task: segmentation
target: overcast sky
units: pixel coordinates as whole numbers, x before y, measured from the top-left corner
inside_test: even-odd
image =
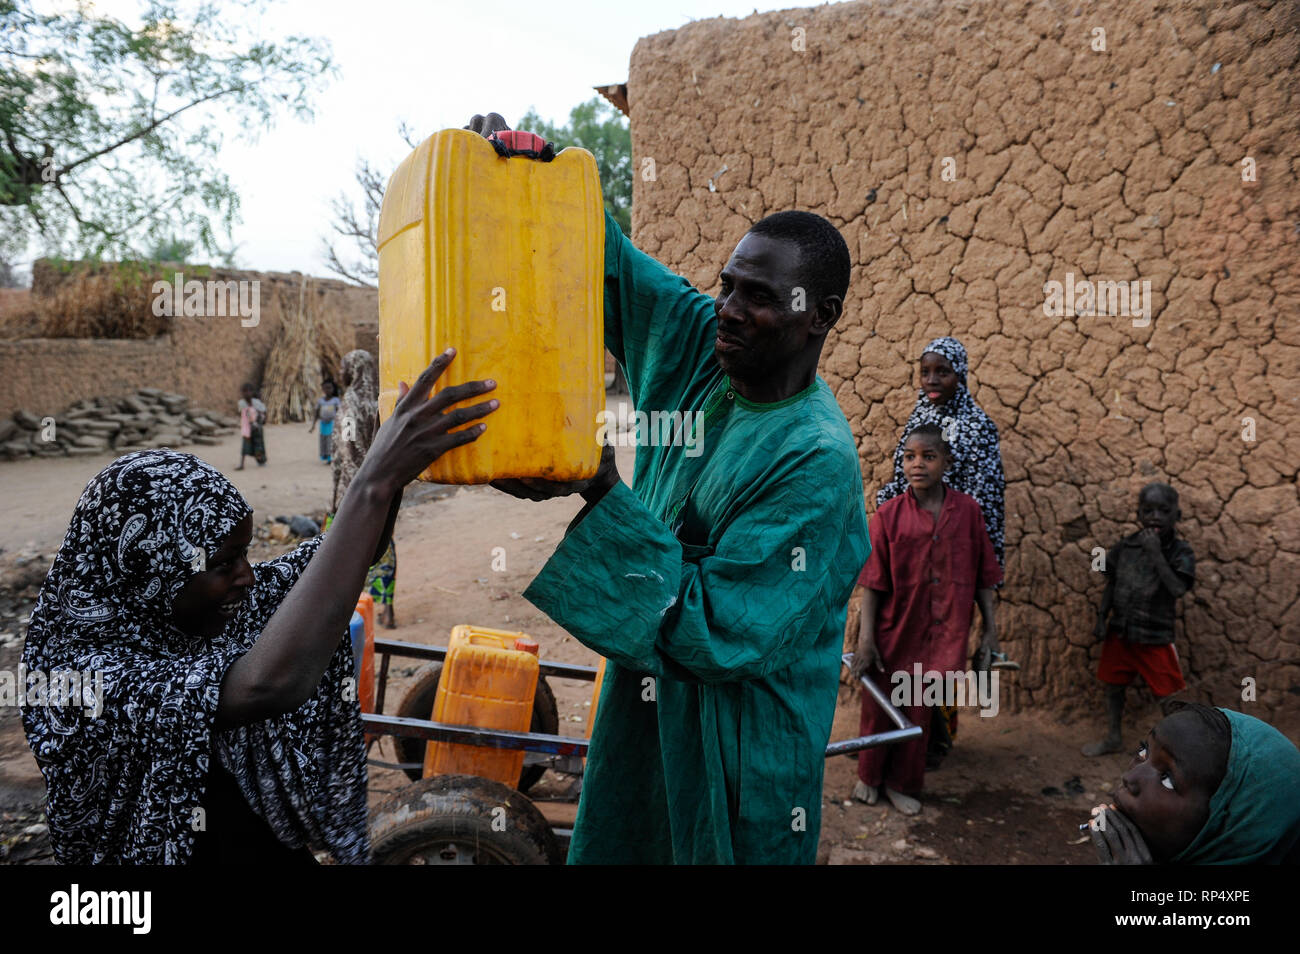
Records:
[[[329,200],[345,188],[358,195],[352,175],[360,155],[390,172],[408,151],[397,132],[403,120],[421,135],[464,124],[474,112],[499,111],[513,124],[530,105],[548,120],[565,121],[571,108],[593,95],[592,86],[626,81],[631,52],[638,38],[716,16],[744,17],[754,13],[756,0],[549,0],[431,0],[282,0],[269,5],[255,26],[258,36],[312,35],[328,39],[341,75],[316,95],[316,117],[310,124],[284,117],[255,143],[226,141],[220,159],[241,198],[243,222],[234,231],[239,267],[327,274],[319,246],[330,225]],[[139,6],[130,0],[100,0],[95,7],[127,21]],[[760,4],[759,11],[790,8],[798,3]]]

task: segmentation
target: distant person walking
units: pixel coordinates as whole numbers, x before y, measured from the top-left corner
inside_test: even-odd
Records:
[[[342,360],[341,379],[344,391],[338,406],[336,437],[333,450],[333,466],[334,486],[331,504],[331,514],[337,508],[358,471],[379,427],[377,369],[374,357],[367,351],[358,349],[347,353]],[[380,623],[387,628],[395,628],[394,611],[395,581],[397,557],[392,536],[381,558],[369,570],[365,586],[379,610],[378,617]]]
[[[241,386],[241,398],[238,404],[242,440],[240,462],[235,470],[243,470],[245,456],[253,456],[260,467],[267,461],[264,439],[264,427],[266,419],[266,406],[256,395],[255,387],[250,382]]]
[[[323,385],[323,395],[318,401],[313,419],[309,427],[309,432],[315,428],[317,421],[320,425],[319,438],[319,455],[322,462],[332,463],[334,423],[340,408],[340,401],[334,381],[326,380]]]

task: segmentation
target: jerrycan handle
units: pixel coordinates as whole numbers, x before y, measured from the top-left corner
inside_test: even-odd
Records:
[[[530,132],[518,130],[503,130],[490,134],[488,141],[502,158],[521,156],[545,162],[553,160],[555,156],[554,146],[542,137]]]

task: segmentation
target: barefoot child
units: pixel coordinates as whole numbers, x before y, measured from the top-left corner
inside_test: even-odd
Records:
[[[1263,721],[1235,711],[1172,701],[1169,714],[1150,731],[1114,791],[1114,804],[1094,809],[1090,832],[1102,864],[1293,864],[1300,860],[1300,800],[1295,799],[1295,788],[1300,782],[1300,752],[1281,732]]]
[[[906,491],[882,504],[870,523],[871,554],[858,582],[864,587],[860,634],[852,669],[854,679],[867,674],[889,695],[891,691],[890,673],[911,673],[918,662],[924,672],[963,672],[966,668],[967,644],[975,602],[979,603],[984,626],[980,650],[997,651],[992,589],[1003,577],[978,504],[972,497],[946,486],[942,477],[952,460],[938,424],[922,424],[911,431],[903,441],[903,470],[909,484]],[[906,743],[864,750],[859,757],[859,781],[853,797],[874,805],[882,792],[903,814],[918,814],[931,721],[927,707],[918,705],[903,710],[910,720],[924,729],[922,738]],[[860,728],[863,735],[886,731],[894,726],[864,690]]]
[[[241,399],[238,405],[242,440],[240,460],[236,470],[244,469],[244,456],[254,456],[259,466],[265,465],[267,459],[265,450],[263,429],[266,418],[266,406],[255,394],[255,389],[251,383],[246,383],[241,386]]]
[[[1150,483],[1139,492],[1138,520],[1143,529],[1125,538],[1107,554],[1104,569],[1107,580],[1094,632],[1096,638],[1105,638],[1097,676],[1106,686],[1108,730],[1104,740],[1083,746],[1082,753],[1093,758],[1122,749],[1121,727],[1126,687],[1139,674],[1164,708],[1172,695],[1186,688],[1173,642],[1176,602],[1194,583],[1194,555],[1189,545],[1175,534],[1176,523],[1181,517],[1177,493],[1168,484]]]

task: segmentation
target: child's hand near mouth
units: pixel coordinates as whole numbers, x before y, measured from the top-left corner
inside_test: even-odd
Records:
[[[1147,865],[1154,864],[1150,851],[1136,825],[1111,805],[1102,805],[1090,810],[1093,818],[1088,828],[1102,865]]]

